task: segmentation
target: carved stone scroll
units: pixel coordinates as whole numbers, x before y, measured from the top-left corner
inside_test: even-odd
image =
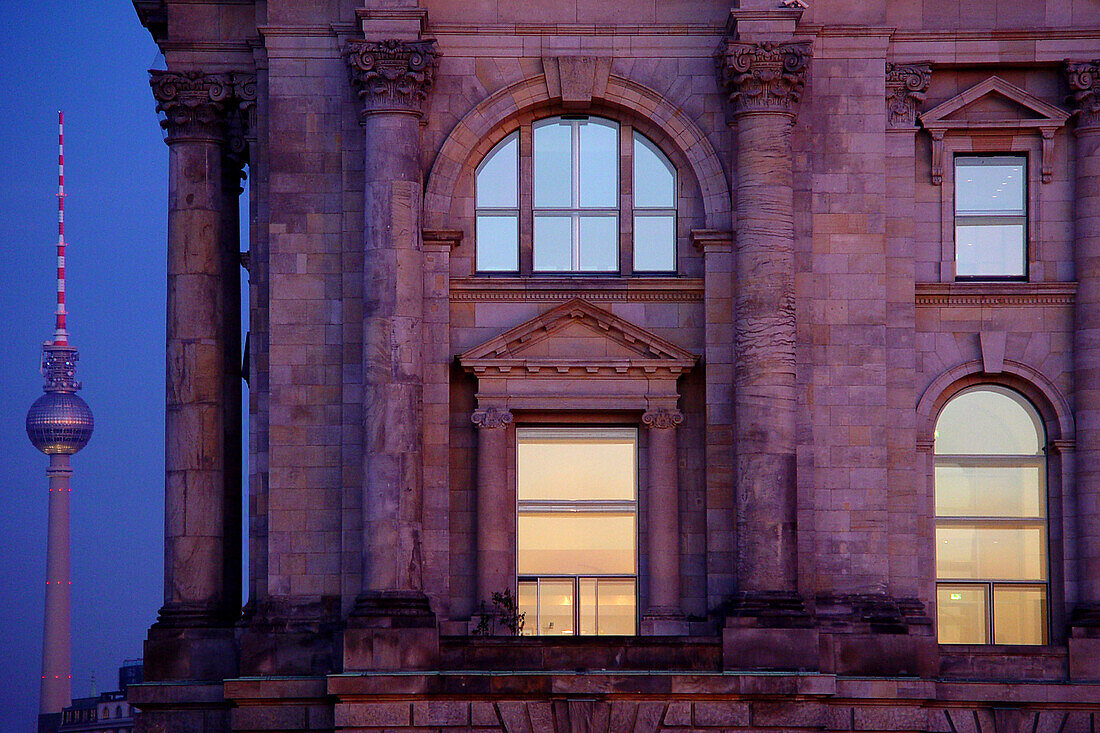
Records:
[[[727,94],[735,115],[746,112],[779,112],[794,115],[804,88],[807,68],[811,57],[811,46],[809,42],[773,43],[745,43],[727,39],[716,56],[720,86]]]
[[[927,62],[911,64],[898,64],[887,62],[886,67],[886,100],[889,128],[906,129],[914,127],[919,109],[925,98],[931,79],[931,64]]]
[[[199,137],[220,140],[224,135],[224,126],[227,107],[233,93],[232,81],[229,74],[209,74],[199,71],[174,72],[154,70],[150,72],[150,84],[157,103],[156,110],[166,114],[160,125],[168,132],[169,141],[179,138]]]
[[[1067,99],[1071,106],[1075,108],[1077,128],[1100,126],[1100,59],[1087,62],[1067,62],[1066,67],[1067,78],[1071,93]]]
[[[652,429],[664,430],[674,428],[683,422],[683,414],[677,410],[673,410],[666,408],[658,408],[658,409],[645,412],[642,416],[642,423]]]
[[[511,412],[503,408],[489,407],[489,408],[478,410],[471,415],[471,421],[478,427],[484,429],[494,429],[504,427],[513,422],[513,416]]]
[[[404,112],[419,116],[423,114],[424,104],[434,80],[434,71],[439,59],[434,40],[411,41],[389,40],[379,42],[352,40],[349,44],[347,55],[352,83],[363,103],[362,116],[377,112]]]

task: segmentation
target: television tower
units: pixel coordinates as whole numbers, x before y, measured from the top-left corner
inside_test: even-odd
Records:
[[[71,702],[70,619],[70,561],[69,502],[70,456],[84,447],[90,439],[94,424],[92,413],[83,399],[76,394],[82,385],[74,379],[78,353],[69,343],[66,326],[65,285],[63,115],[58,112],[59,149],[57,275],[57,293],[54,337],[43,344],[41,371],[45,379],[44,394],[34,402],[27,414],[26,429],[29,439],[36,448],[49,456],[47,550],[40,714],[58,713]]]

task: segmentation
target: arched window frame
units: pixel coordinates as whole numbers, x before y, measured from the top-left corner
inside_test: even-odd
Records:
[[[682,271],[679,215],[681,178],[677,166],[659,144],[628,121],[605,115],[549,115],[523,121],[500,139],[478,162],[474,173],[475,235],[474,271],[481,275],[561,276],[627,276],[640,275],[673,276]],[[555,120],[580,121],[589,119],[611,123],[618,128],[617,207],[590,207],[592,213],[617,217],[617,268],[584,269],[574,252],[570,269],[536,269],[535,242],[535,213],[550,213],[551,209],[534,206],[534,130]],[[672,198],[668,204],[635,206],[635,150],[644,145],[667,170],[671,176]],[[504,203],[492,202],[487,204],[479,193],[482,172],[499,152],[515,142],[516,148],[515,168],[517,195]],[[637,267],[636,234],[639,219],[647,219],[649,225],[661,220],[666,228],[671,218],[671,261],[668,267],[641,269]],[[514,258],[500,255],[512,244],[509,240],[496,249],[497,260],[493,263],[487,256],[487,223],[503,227],[505,221],[514,222],[516,235],[516,254]],[[572,205],[557,212],[563,215],[583,212],[589,209],[574,201]],[[574,249],[578,246],[574,230]],[[496,229],[499,237],[503,229]]]
[[[942,406],[936,420],[935,438],[941,443],[940,431],[948,417],[948,410],[960,400],[983,394],[998,395],[1016,404],[1035,432],[1036,451],[994,452],[980,445],[981,440],[977,435],[967,446],[974,445],[973,451],[935,447],[934,482],[938,635],[941,643],[1015,643],[1046,644],[1050,635],[1050,599],[1049,496],[1047,488],[1046,433],[1039,410],[1019,392],[996,384],[976,384],[955,392]],[[1034,506],[1029,512],[995,503],[981,496],[969,497],[975,506],[952,509],[945,492],[946,474],[941,478],[940,470],[960,472],[957,481],[981,484],[983,472],[1013,472],[1000,479],[1010,481],[1021,476],[1015,473],[1036,468]],[[1013,638],[1009,630],[1012,625],[997,615],[1018,612],[1006,605],[1005,599],[1036,592],[1041,596],[1040,620],[1027,631],[1028,639]],[[950,634],[945,626],[949,607],[955,600],[960,602],[958,610],[981,623],[959,638]],[[1003,565],[1011,571],[1007,574],[996,574],[991,567],[1001,565],[993,555],[1007,550],[992,545],[1015,538],[1025,546],[1011,556],[1018,559],[1019,568],[1012,568],[1012,559]],[[950,544],[961,545],[963,554],[968,548],[973,555],[973,563],[955,557],[954,567],[964,569],[956,573],[941,567],[941,559],[948,563]],[[1032,564],[1021,554],[1030,549],[1026,540],[1038,533],[1038,556]],[[1023,506],[1028,499],[1022,495],[1001,500],[1019,499]]]

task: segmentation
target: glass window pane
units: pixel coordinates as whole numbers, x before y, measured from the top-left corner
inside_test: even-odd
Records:
[[[619,160],[618,125],[611,121],[592,118],[586,121],[578,121],[580,163],[579,168],[580,199],[579,207],[602,207],[617,208],[619,192],[618,177]]]
[[[1046,644],[1046,589],[1042,586],[1025,586],[995,585],[993,592],[994,644]]]
[[[674,272],[676,268],[675,245],[675,216],[671,214],[657,216],[636,214],[634,218],[634,270],[641,272]]]
[[[675,206],[675,178],[671,164],[652,142],[635,132],[633,148],[633,191],[635,208],[653,207],[662,208],[670,208]]]
[[[572,188],[572,130],[570,122],[554,119],[535,125],[533,131],[533,169],[534,207],[570,207]]]
[[[562,580],[539,579],[538,620],[537,633],[541,635],[570,635],[574,634],[573,625],[573,583],[572,579]]]
[[[593,578],[579,578],[579,594],[580,598],[578,607],[579,619],[579,635],[597,635],[597,580]]]
[[[955,229],[956,255],[956,276],[1022,276],[1026,274],[1025,250],[1025,224],[1022,220],[1018,223],[990,224],[958,224]]]
[[[1023,397],[1011,390],[990,386],[964,392],[951,399],[940,413],[935,430],[935,454],[983,454],[1042,455],[1042,445],[1045,441],[1041,425],[1034,409]]]
[[[535,215],[534,220],[533,243],[533,270],[538,271],[571,271],[572,264],[571,218],[565,215]]]
[[[504,271],[513,272],[518,270],[518,215],[478,215],[476,219],[476,269],[481,272],[496,271]]]
[[[970,525],[945,525],[941,523],[936,528],[936,555],[937,577],[955,579],[1046,580],[1046,550],[1045,527],[1037,523],[1014,526]]]
[[[586,271],[613,272],[619,270],[618,255],[618,216],[581,216],[580,221],[580,257],[579,270]]]
[[[1025,189],[1025,158],[1021,156],[959,157],[955,159],[956,213],[1024,213]]]
[[[942,644],[988,644],[988,606],[986,585],[959,585],[937,584],[937,630],[938,642]]]
[[[1029,517],[1045,517],[1045,492],[1041,465],[1021,466],[943,465],[947,459],[939,459],[935,469],[935,492],[936,514],[940,516]]]
[[[635,579],[616,579],[600,578],[598,584],[598,634],[603,635],[635,635],[636,602]]]
[[[579,511],[532,512],[520,511],[518,518],[518,551],[517,570],[519,574],[575,574],[582,575],[617,574],[632,574],[636,573],[635,548],[635,517],[633,512],[601,512]]]
[[[538,631],[537,606],[537,581],[532,580],[528,581],[519,581],[518,586],[518,596],[517,600],[519,613],[524,614],[524,624],[521,631],[521,635],[535,635]]]
[[[579,431],[557,433],[535,430],[525,431],[521,428],[517,436],[518,500],[622,500],[631,501],[635,499],[636,455],[636,434],[632,429],[616,433],[611,431],[588,436]]]
[[[518,205],[518,136],[514,133],[500,143],[486,156],[477,172],[476,185],[477,207],[491,207],[514,208]]]

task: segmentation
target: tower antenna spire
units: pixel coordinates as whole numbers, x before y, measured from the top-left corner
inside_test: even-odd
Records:
[[[57,303],[53,339],[43,342],[41,368],[44,379],[43,394],[31,405],[26,418],[26,429],[29,439],[36,448],[49,456],[47,546],[42,665],[40,692],[40,715],[57,716],[71,701],[70,616],[70,524],[69,503],[71,468],[69,459],[89,442],[94,426],[93,415],[84,400],[75,393],[82,387],[76,379],[77,350],[70,345],[66,325],[65,292],[63,114],[58,112],[58,192]]]
[[[66,245],[64,237],[64,159],[63,136],[63,112],[58,110],[58,231],[57,254],[57,280],[55,322],[55,328],[53,344],[63,346],[68,344],[68,333],[66,327],[65,285],[65,253]]]

